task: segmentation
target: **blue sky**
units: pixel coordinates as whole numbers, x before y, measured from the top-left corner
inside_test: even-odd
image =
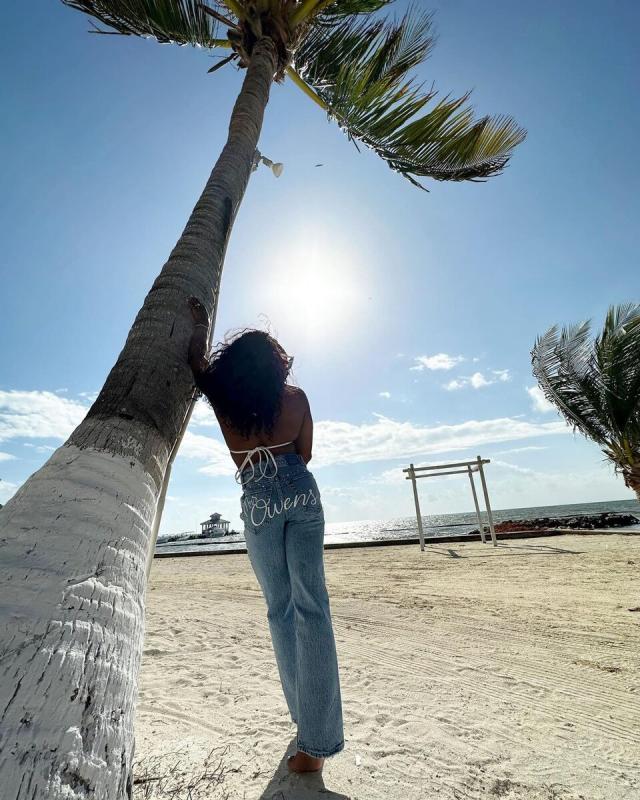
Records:
[[[280,180],[264,168],[254,174],[236,224],[226,262],[216,333],[266,320],[295,360],[295,378],[309,395],[318,431],[314,466],[330,521],[394,517],[412,513],[412,498],[399,470],[409,462],[424,463],[480,454],[493,460],[488,472],[495,507],[631,498],[594,445],[572,435],[534,394],[528,354],[536,337],[553,323],[602,318],[609,304],[638,299],[638,131],[640,124],[637,3],[556,2],[522,3],[453,0],[424,4],[435,11],[440,41],[419,75],[445,93],[471,90],[479,113],[510,113],[530,132],[505,174],[484,184],[430,184],[430,194],[417,191],[369,153],[358,153],[320,111],[291,85],[274,86],[260,146],[265,155],[286,165]],[[4,155],[0,226],[3,244],[0,334],[0,503],[41,464],[77,423],[117,357],[138,307],[176,240],[223,144],[228,117],[243,75],[231,68],[209,76],[210,54],[136,39],[87,35],[87,19],[59,3],[37,0],[6,9],[2,33],[1,140]],[[211,413],[200,407],[175,465],[163,527],[164,532],[190,529],[216,509],[238,524],[238,492]],[[445,478],[424,489],[424,513],[467,510],[471,503],[465,486]],[[312,300],[300,300],[311,286]]]

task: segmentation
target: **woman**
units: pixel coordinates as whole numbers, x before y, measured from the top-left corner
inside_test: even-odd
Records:
[[[286,383],[292,360],[274,338],[262,331],[248,329],[217,348],[207,361],[206,350],[209,321],[205,308],[193,297],[189,302],[195,325],[189,348],[189,361],[196,385],[211,403],[237,469],[236,478],[242,485],[241,509],[249,558],[266,600],[268,621],[283,690],[293,722],[298,726],[297,753],[289,759],[289,770],[296,772],[320,771],[326,758],[344,749],[341,699],[336,651],[323,565],[324,516],[317,484],[306,466],[312,455],[313,422],[305,392]]]

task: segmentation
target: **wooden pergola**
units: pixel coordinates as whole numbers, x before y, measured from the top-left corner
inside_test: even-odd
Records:
[[[420,544],[420,548],[424,552],[424,532],[416,481],[421,478],[441,477],[446,475],[467,474],[470,482],[480,534],[483,543],[487,543],[473,475],[479,473],[485,503],[489,529],[494,548],[497,544],[496,536],[485,475],[483,465],[490,463],[490,459],[482,459],[479,455],[475,460],[420,467],[416,467],[412,464],[402,472],[408,473],[405,478],[412,481],[412,485],[416,512]]]

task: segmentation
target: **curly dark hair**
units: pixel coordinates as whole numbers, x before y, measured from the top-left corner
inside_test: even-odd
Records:
[[[281,403],[287,378],[291,369],[292,360],[274,337],[264,331],[253,329],[246,329],[238,332],[216,346],[209,358],[209,365],[199,378],[198,387],[208,400],[218,416],[225,420],[233,430],[246,438],[259,433],[271,435],[281,409]]]

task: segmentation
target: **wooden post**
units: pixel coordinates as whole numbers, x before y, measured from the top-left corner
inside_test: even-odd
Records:
[[[419,534],[420,546],[421,551],[424,551],[424,538],[421,515],[419,499],[417,489],[414,465],[411,462],[409,472],[412,483],[417,519],[418,530]]]
[[[471,466],[468,466],[468,474],[472,491],[478,525],[482,543],[486,543],[486,539],[480,510]]]
[[[493,519],[489,498],[487,486],[482,463],[482,459],[479,455],[477,458],[478,469],[480,476],[485,502],[488,517],[489,525],[493,546],[496,547],[497,543]]]

